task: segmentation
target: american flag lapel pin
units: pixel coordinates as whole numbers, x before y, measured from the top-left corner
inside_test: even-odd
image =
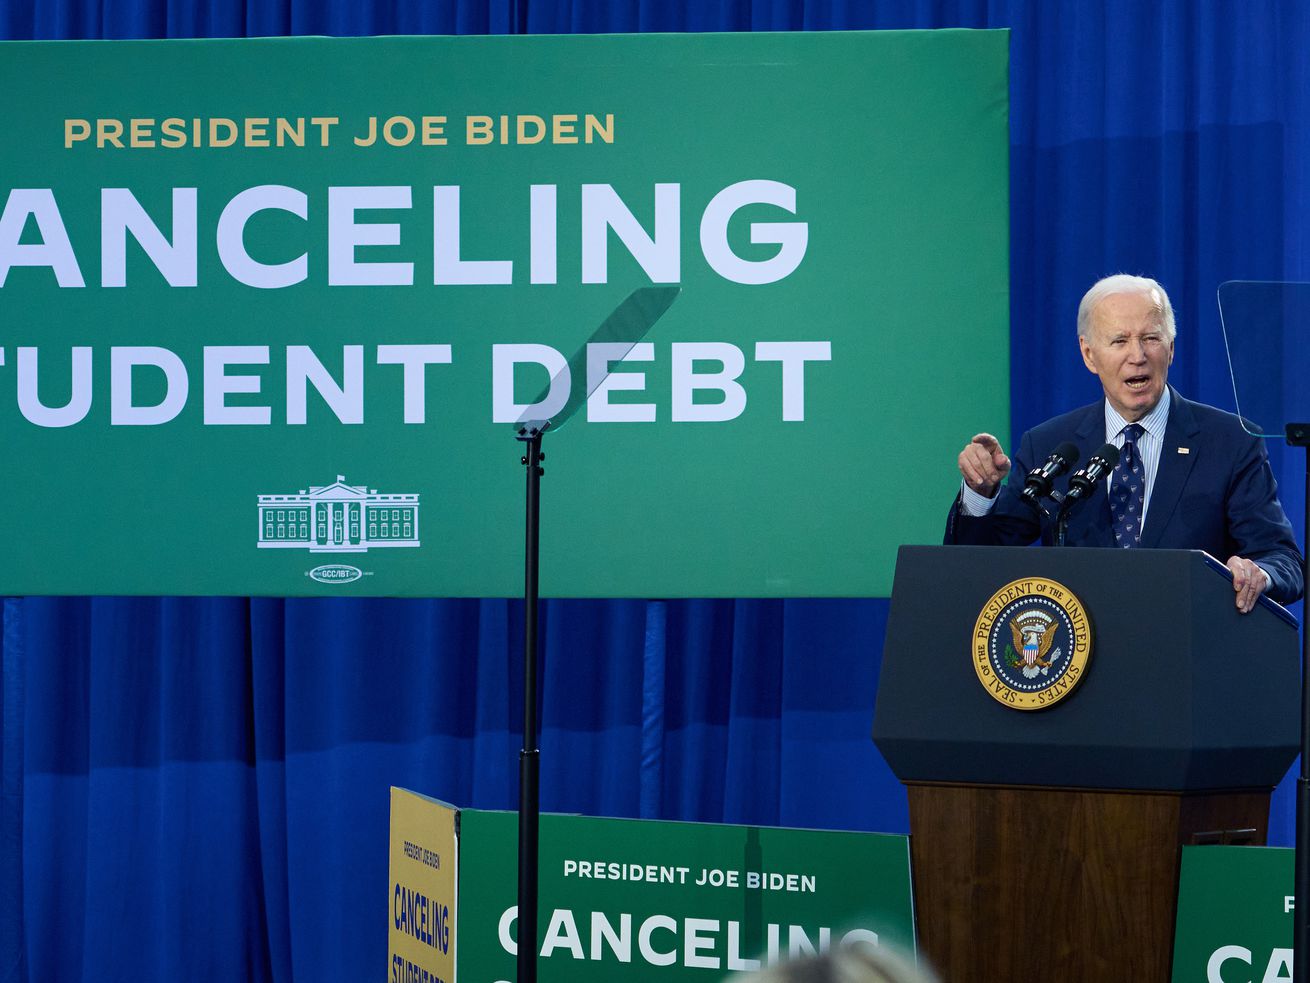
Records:
[[[1177,453],[1180,454],[1185,455],[1190,453],[1190,449],[1186,447],[1177,447]]]

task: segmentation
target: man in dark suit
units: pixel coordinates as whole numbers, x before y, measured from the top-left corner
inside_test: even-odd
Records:
[[[977,434],[958,456],[963,485],[948,518],[945,543],[1012,545],[1054,541],[1054,522],[1019,498],[1025,476],[1063,442],[1073,441],[1083,463],[1107,441],[1120,447],[1120,460],[1111,476],[1071,513],[1066,540],[1067,545],[1202,549],[1223,560],[1233,573],[1237,608],[1248,613],[1262,592],[1285,604],[1302,596],[1302,559],[1281,504],[1262,440],[1247,433],[1236,416],[1183,398],[1166,383],[1174,351],[1174,314],[1166,293],[1153,279],[1118,275],[1097,282],[1083,298],[1078,315],[1079,344],[1086,367],[1101,379],[1105,399],[1041,424],[1024,435],[1013,464],[994,435]],[[1063,491],[1068,478],[1057,480],[1056,487]]]

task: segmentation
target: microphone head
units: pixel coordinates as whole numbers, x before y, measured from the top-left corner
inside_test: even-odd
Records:
[[[1111,443],[1107,442],[1092,455],[1083,469],[1075,473],[1070,480],[1064,506],[1066,512],[1078,501],[1092,493],[1097,482],[1101,480],[1116,467],[1120,456],[1119,450]]]
[[[1052,453],[1052,456],[1058,456],[1065,461],[1065,467],[1071,467],[1079,460],[1080,454],[1078,447],[1072,442],[1067,441],[1058,445]]]
[[[1117,466],[1120,455],[1119,449],[1113,444],[1108,442],[1096,451],[1094,456],[1100,458],[1106,462],[1109,469],[1113,469]]]

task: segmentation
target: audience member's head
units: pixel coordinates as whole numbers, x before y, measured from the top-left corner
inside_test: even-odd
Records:
[[[784,962],[757,973],[732,977],[729,983],[939,983],[934,974],[924,968],[918,967],[885,947],[856,946],[819,956],[801,958]]]

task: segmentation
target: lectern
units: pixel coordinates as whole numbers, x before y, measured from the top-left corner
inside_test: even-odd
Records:
[[[1271,791],[1293,761],[1298,746],[1299,666],[1296,621],[1266,598],[1247,616],[1235,610],[1231,578],[1221,563],[1198,551],[904,546],[899,553],[873,727],[874,740],[909,794],[915,904],[921,949],[949,982],[1169,980],[1181,844],[1211,842],[1264,844]],[[1071,666],[1074,645],[1045,640],[1042,627],[1072,623],[1057,608],[1083,615],[1091,643],[1082,666]],[[1015,709],[1004,690],[1037,694],[1058,674],[1065,680],[1037,709]],[[990,659],[999,659],[1013,687],[999,683]]]

